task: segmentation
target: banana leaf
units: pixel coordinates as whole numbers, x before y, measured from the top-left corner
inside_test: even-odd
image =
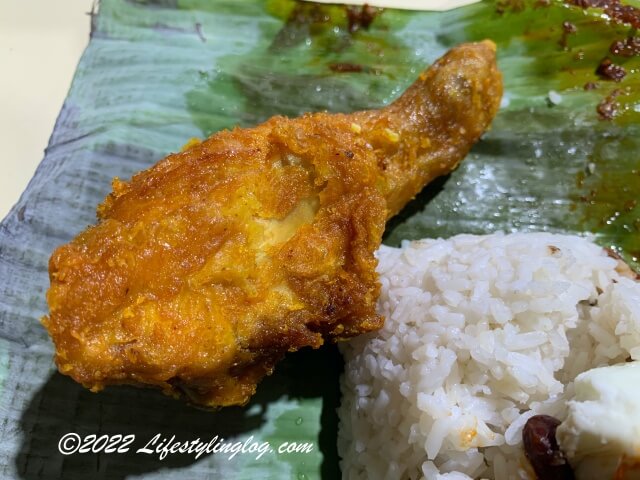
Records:
[[[487,1],[447,12],[415,12],[385,9],[368,24],[351,20],[344,7],[282,0],[101,0],[99,13],[93,16],[91,40],[81,60],[43,160],[21,199],[0,225],[0,477],[9,479],[254,478],[331,479],[340,477],[336,448],[338,380],[342,364],[335,346],[290,355],[260,387],[250,404],[207,413],[151,391],[117,386],[95,395],[55,371],[51,344],[38,319],[46,313],[47,263],[52,249],[95,221],[95,206],[109,191],[112,176],[126,178],[179,148],[191,137],[203,137],[224,128],[253,125],[275,114],[295,115],[314,110],[345,111],[386,105],[408,86],[425,66],[459,42],[489,38],[496,42],[506,87],[503,106],[493,126],[454,173],[431,184],[389,224],[383,241],[394,246],[404,239],[502,231],[550,231],[590,235],[637,267],[640,259],[640,58],[613,56],[609,45],[636,33],[628,26],[610,21],[597,9],[585,9],[550,0]],[[135,452],[159,434],[159,442],[223,439],[228,442],[269,442],[275,451],[263,455],[219,453],[161,455]],[[69,432],[85,435],[136,435],[129,453],[80,453],[64,456],[58,451],[59,440]],[[607,55],[628,73],[621,83],[602,79],[595,70]],[[288,453],[275,450],[284,442],[312,445],[311,451]]]

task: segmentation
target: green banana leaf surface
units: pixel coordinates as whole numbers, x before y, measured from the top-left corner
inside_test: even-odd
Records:
[[[345,7],[281,0],[102,0],[92,20],[92,32],[43,160],[23,196],[0,226],[0,477],[10,479],[245,479],[270,478],[303,480],[340,478],[336,446],[341,358],[335,346],[292,354],[260,386],[250,404],[207,413],[150,390],[117,386],[95,395],[56,372],[52,359],[53,348],[39,320],[46,313],[47,263],[52,250],[95,221],[95,207],[110,190],[111,177],[126,178],[178,149],[192,137],[202,138],[220,129],[254,125],[276,114],[294,116],[303,112],[323,110],[343,112],[386,105],[395,99],[429,63],[460,42],[492,38],[498,45],[499,64],[505,79],[505,98],[493,126],[454,173],[433,183],[388,224],[384,242],[396,246],[401,240],[500,231],[550,231],[590,235],[638,267],[640,251],[640,57],[612,55],[609,45],[636,33],[629,26],[609,21],[598,9],[584,9],[557,1],[488,1],[443,13],[379,10],[370,23],[348,15]],[[159,434],[157,445],[188,441],[267,442],[275,449],[259,456],[255,452],[186,454],[135,453]],[[59,453],[59,440],[68,432],[80,435],[136,435],[128,453]],[[606,56],[627,71],[621,82],[603,79],[595,71]],[[304,452],[278,452],[276,447],[286,442],[312,447]]]

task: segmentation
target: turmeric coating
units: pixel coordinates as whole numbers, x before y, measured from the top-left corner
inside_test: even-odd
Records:
[[[286,353],[380,329],[383,323],[375,308],[379,290],[374,253],[379,246],[386,220],[397,212],[431,180],[454,169],[488,127],[499,106],[502,90],[501,76],[495,64],[495,45],[487,41],[456,47],[430,67],[397,101],[383,109],[344,114],[315,113],[292,119],[277,116],[256,127],[221,132],[168,157],[126,182],[114,179],[112,192],[98,208],[99,222],[53,252],[49,266],[51,286],[47,295],[50,312],[42,321],[55,343],[58,369],[95,392],[112,383],[155,387],[172,396],[183,396],[196,405],[215,407],[247,403],[260,381]]]

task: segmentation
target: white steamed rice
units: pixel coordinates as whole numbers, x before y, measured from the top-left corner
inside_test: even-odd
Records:
[[[378,252],[381,289],[379,312],[387,318],[383,330],[357,338],[342,346],[346,364],[341,384],[342,392],[338,446],[344,479],[510,479],[529,478],[521,441],[523,424],[534,414],[548,414],[563,420],[566,415],[566,401],[573,397],[573,378],[589,368],[640,358],[640,284],[617,273],[618,262],[599,247],[583,238],[539,233],[479,236],[463,235],[447,240],[427,240],[403,244],[401,249],[382,246]]]

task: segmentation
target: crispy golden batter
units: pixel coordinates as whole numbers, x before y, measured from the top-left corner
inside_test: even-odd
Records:
[[[97,392],[109,383],[155,386],[172,395],[186,394],[192,402],[211,407],[246,403],[260,381],[286,353],[307,346],[317,348],[326,340],[343,339],[380,328],[383,320],[374,309],[379,290],[374,252],[379,246],[386,219],[400,210],[431,178],[452,171],[487,127],[498,109],[502,88],[492,42],[457,47],[422,74],[400,99],[385,109],[348,114],[308,114],[294,120],[277,116],[254,128],[220,132],[134,176],[130,182],[113,181],[113,191],[98,209],[100,222],[54,252],[50,261],[49,315],[43,321],[56,345],[56,361],[60,371]]]

